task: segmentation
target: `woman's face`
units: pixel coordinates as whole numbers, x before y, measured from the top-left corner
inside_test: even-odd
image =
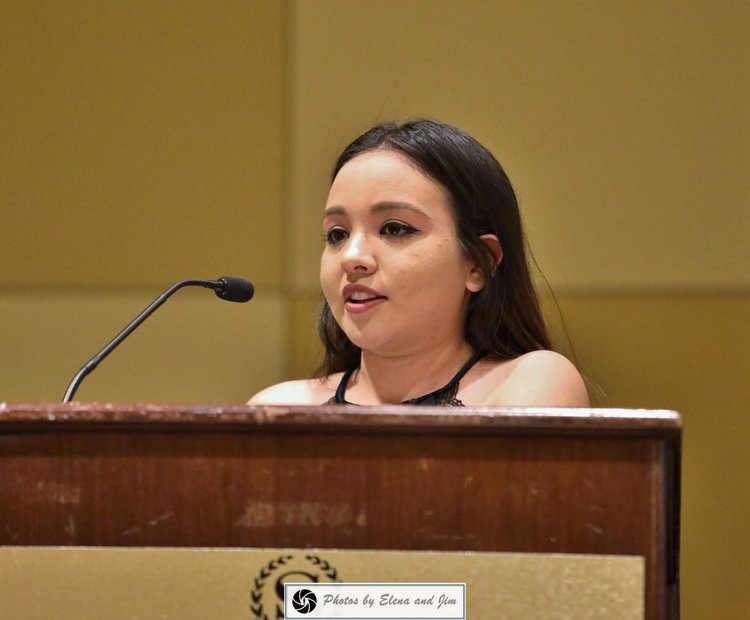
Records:
[[[423,173],[406,157],[389,150],[376,150],[359,155],[343,166],[334,180],[328,197],[323,223],[326,245],[322,256],[320,274],[322,289],[336,320],[352,342],[363,349],[387,356],[396,356],[426,351],[443,343],[463,342],[463,325],[469,293],[481,289],[482,276],[459,246],[455,224],[447,194],[442,186]]]

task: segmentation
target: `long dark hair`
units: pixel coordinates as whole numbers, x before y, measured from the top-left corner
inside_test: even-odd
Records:
[[[485,275],[485,286],[470,298],[464,326],[464,338],[473,349],[499,359],[511,359],[533,350],[550,349],[551,345],[529,269],[526,245],[517,199],[507,175],[492,154],[476,140],[458,128],[432,120],[419,119],[401,123],[386,123],[375,126],[349,144],[340,155],[333,170],[332,181],[346,163],[361,154],[378,149],[393,151],[405,156],[427,175],[442,185],[449,197],[456,224],[459,243],[468,256],[480,267]],[[325,346],[325,359],[315,375],[320,376],[359,367],[361,349],[353,344],[335,321],[328,304],[324,302],[318,321],[318,332]],[[497,266],[491,252],[480,238],[484,233],[498,236],[503,252],[503,260]]]

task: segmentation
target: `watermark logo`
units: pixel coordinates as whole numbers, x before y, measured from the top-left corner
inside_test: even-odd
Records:
[[[301,619],[338,620],[391,619],[466,620],[466,583],[297,583],[289,582],[284,585],[285,620]],[[316,604],[310,605],[312,599]]]
[[[317,599],[315,595],[311,590],[303,588],[295,592],[292,598],[292,604],[295,610],[301,613],[306,614],[311,613],[317,605]]]

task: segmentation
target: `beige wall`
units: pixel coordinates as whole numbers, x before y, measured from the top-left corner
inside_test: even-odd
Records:
[[[0,146],[3,169],[2,202],[4,223],[13,233],[13,244],[2,244],[0,282],[7,286],[32,284],[41,287],[161,284],[179,274],[197,270],[251,271],[263,283],[276,284],[280,274],[278,245],[281,143],[282,71],[281,6],[275,2],[230,2],[220,11],[205,2],[78,2],[3,3],[0,37],[3,48],[1,113],[4,135]]]
[[[285,60],[284,5],[273,0],[224,2],[220,10],[207,2],[101,2],[90,0],[1,3],[0,8],[0,204],[4,234],[0,249],[0,349],[0,400],[59,400],[75,371],[169,283],[185,278],[215,278],[228,273],[252,278],[258,288],[257,298],[247,305],[222,304],[207,290],[182,291],[87,380],[78,395],[85,400],[241,400],[285,372],[285,305],[281,292],[282,166]]]
[[[78,0],[61,9],[56,2],[4,2],[0,9],[0,206],[5,233],[0,257],[0,400],[57,400],[76,369],[169,282],[185,277],[211,277],[234,272],[257,283],[258,297],[245,306],[218,303],[208,291],[182,291],[90,378],[78,393],[83,400],[241,401],[264,384],[309,372],[320,352],[312,333],[318,294],[319,215],[335,153],[352,137],[376,121],[428,115],[463,126],[492,148],[517,186],[533,249],[558,298],[580,367],[602,389],[607,406],[674,408],[684,415],[683,618],[742,618],[750,616],[750,549],[744,520],[750,511],[747,413],[750,407],[747,319],[750,314],[750,222],[748,168],[750,160],[750,58],[745,34],[750,27],[750,6],[745,2],[555,2],[318,0],[199,2],[100,3]]]
[[[331,160],[347,139],[379,120],[425,115],[446,119],[467,129],[491,147],[516,183],[538,260],[555,287],[606,288],[747,287],[750,283],[750,253],[746,248],[750,222],[750,210],[739,208],[750,200],[746,170],[750,154],[750,47],[745,44],[750,8],[745,2],[565,2],[498,2],[490,0],[459,2],[359,0],[355,3],[332,1],[296,2],[292,21],[293,131],[290,153],[293,184],[292,208],[301,223],[295,245],[307,259],[295,261],[294,282],[303,287],[315,282],[318,214],[309,205],[324,196]]]

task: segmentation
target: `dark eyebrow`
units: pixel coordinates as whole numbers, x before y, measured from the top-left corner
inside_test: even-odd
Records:
[[[424,211],[415,206],[410,203],[394,201],[387,201],[374,204],[370,209],[372,213],[379,213],[398,210],[408,210],[421,215],[430,218]],[[327,208],[324,212],[323,218],[334,215],[345,215],[346,212],[344,207],[338,206],[334,206]]]
[[[334,215],[345,215],[345,210],[343,207],[335,206],[327,208],[324,212],[323,218]]]
[[[426,217],[430,217],[422,210],[408,202],[382,202],[374,205],[370,210],[374,213],[378,213],[396,210],[408,210]]]

